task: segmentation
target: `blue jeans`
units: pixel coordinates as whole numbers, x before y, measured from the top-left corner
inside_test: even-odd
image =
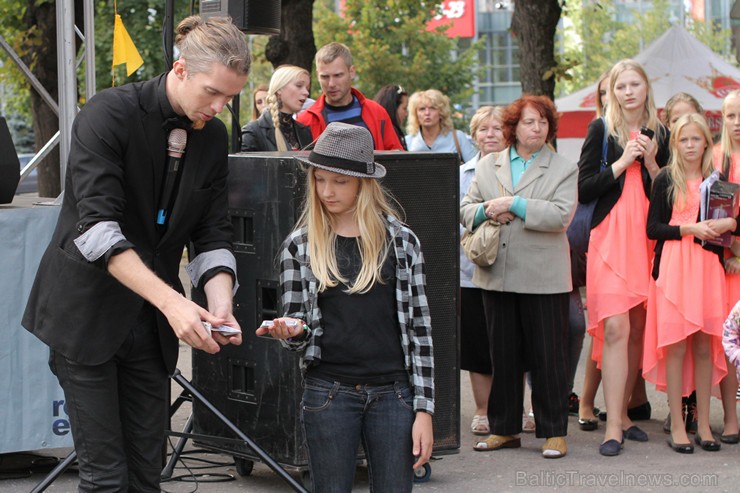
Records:
[[[412,428],[415,417],[412,390],[406,382],[384,385],[361,385],[353,386],[309,377],[305,379],[303,398],[301,405],[301,421],[304,428],[309,459],[309,465],[315,493],[344,493],[352,490],[359,446],[361,442],[367,459],[370,491],[384,492],[411,492],[413,484]]]

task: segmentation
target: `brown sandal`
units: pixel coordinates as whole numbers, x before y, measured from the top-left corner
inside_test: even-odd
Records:
[[[478,441],[473,447],[474,450],[479,451],[491,451],[506,448],[521,448],[521,439],[517,436],[489,435],[486,439]]]

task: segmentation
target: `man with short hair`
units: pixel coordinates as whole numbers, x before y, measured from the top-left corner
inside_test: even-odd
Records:
[[[231,306],[236,275],[231,226],[227,213],[228,137],[224,124],[215,117],[246,83],[251,61],[246,38],[229,19],[191,16],[179,23],[175,42],[180,54],[170,71],[155,78],[101,91],[82,108],[73,124],[63,203],[53,238],[41,261],[22,322],[26,328],[50,347],[49,365],[63,388],[79,465],[79,492],[159,492],[164,434],[168,417],[168,376],[176,369],[179,339],[196,349],[216,354],[222,344],[241,344],[241,332],[230,337],[206,330],[205,321],[215,327],[225,325],[239,329]],[[208,308],[203,308],[186,298],[178,276],[184,245],[194,258],[187,269],[195,289],[202,290]],[[179,144],[185,148],[178,161],[169,156]]]
[[[361,92],[351,86],[356,73],[348,46],[341,43],[333,42],[322,47],[316,54],[315,60],[317,76],[323,93],[314,104],[298,115],[297,121],[310,127],[315,141],[330,122],[342,122],[367,128],[373,137],[375,150],[402,150],[403,148],[394,130],[393,125],[387,112],[383,107],[374,101],[366,98]]]

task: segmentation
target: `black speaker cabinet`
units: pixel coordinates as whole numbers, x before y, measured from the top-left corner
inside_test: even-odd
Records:
[[[305,188],[305,173],[287,152],[230,155],[229,202],[234,229],[239,286],[234,302],[236,316],[244,332],[243,343],[240,347],[225,346],[216,356],[193,350],[193,384],[243,431],[285,467],[307,468],[307,460],[299,418],[299,405],[302,393],[298,354],[283,349],[279,342],[255,336],[254,331],[261,321],[281,314],[278,287],[279,270],[275,260],[282,241],[293,228],[301,209]],[[458,333],[459,239],[459,169],[455,154],[380,152],[375,157],[388,171],[382,183],[397,200],[405,212],[405,221],[419,237],[426,262],[427,293],[432,320],[435,362],[436,409],[434,419],[434,453],[456,453],[460,446],[460,397]],[[233,439],[231,432],[196,402],[194,406],[194,433]],[[214,449],[236,456],[238,465],[257,458],[246,446],[223,442]],[[206,448],[214,448],[213,444],[203,443]]]
[[[12,203],[20,178],[20,164],[6,121],[4,117],[0,117],[0,204]]]
[[[216,16],[230,16],[234,24],[241,30],[249,34],[280,35],[281,19],[281,0],[200,0],[200,15],[205,18]]]

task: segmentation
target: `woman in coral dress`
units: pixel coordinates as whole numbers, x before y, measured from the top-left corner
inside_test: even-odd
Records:
[[[620,453],[624,438],[647,442],[648,435],[632,423],[627,414],[628,400],[640,369],[645,315],[644,304],[647,300],[652,246],[646,235],[646,222],[652,179],[668,161],[667,131],[658,120],[651,88],[646,73],[640,64],[631,60],[622,60],[611,69],[606,121],[596,120],[590,124],[579,163],[579,200],[584,203],[596,200],[587,257],[587,279],[588,332],[594,337],[592,357],[601,366],[604,396],[608,412],[605,437],[599,449],[601,455],[614,456]],[[608,135],[607,162],[601,163],[601,151],[604,132]],[[656,135],[652,137],[640,132],[645,126]]]
[[[719,247],[704,248],[694,240],[710,240],[727,231],[734,231],[738,226],[735,218],[714,219],[698,222],[700,203],[700,183],[714,171],[710,148],[711,134],[703,117],[695,113],[682,116],[672,127],[670,165],[656,177],[651,197],[647,229],[648,237],[657,241],[648,301],[643,367],[644,377],[655,384],[659,390],[667,391],[671,418],[671,435],[667,443],[678,453],[692,453],[693,449],[683,423],[681,398],[696,390],[697,423],[696,443],[709,452],[719,450],[720,446],[714,439],[709,424],[710,393],[712,385],[718,385],[727,372],[722,342],[722,326],[727,312],[723,263],[723,249]]]
[[[722,119],[723,123],[720,143],[713,148],[713,155],[715,168],[721,171],[728,181],[735,183],[740,183],[740,91],[736,90],[728,94],[723,101],[722,112]],[[724,427],[720,438],[721,442],[735,444],[740,442],[739,427],[736,408],[738,381],[734,372],[729,372],[720,385],[724,415]],[[726,249],[725,256],[725,261],[727,296],[727,312],[731,309],[740,298],[740,243],[735,241],[730,249]]]

